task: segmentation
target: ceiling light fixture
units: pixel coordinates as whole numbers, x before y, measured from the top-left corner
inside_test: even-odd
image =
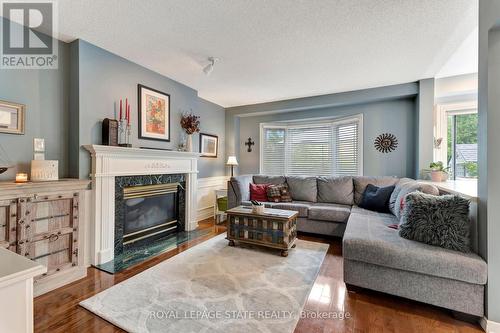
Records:
[[[208,58],[209,64],[203,68],[203,71],[207,76],[210,75],[214,68],[215,64],[215,63],[219,61],[219,58],[211,57]]]

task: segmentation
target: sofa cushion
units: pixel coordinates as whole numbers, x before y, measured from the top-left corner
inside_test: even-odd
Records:
[[[296,211],[298,212],[298,217],[308,217],[308,211],[312,206],[312,204],[308,202],[300,201],[294,201],[292,202],[288,202],[272,203],[272,208]]]
[[[395,216],[389,213],[383,213],[377,212],[362,208],[358,206],[355,205],[351,207],[351,214],[355,213],[357,214],[373,216],[378,216],[382,218],[387,218],[391,219]]]
[[[241,205],[244,206],[251,206],[252,204],[250,200],[245,200],[241,202]]]
[[[230,182],[230,186],[234,187],[233,188],[233,192],[238,196],[238,194],[240,195],[239,200],[239,201],[243,201],[250,200],[250,192],[249,187],[253,180],[253,176],[251,175],[238,175],[240,176],[231,177]]]
[[[260,175],[254,175],[253,178],[253,182],[256,184],[270,184],[277,185],[285,183],[286,180],[284,176],[278,176]]]
[[[439,191],[437,187],[431,184],[422,183],[414,180],[408,181],[398,182],[395,189],[392,194],[389,203],[389,208],[394,215],[399,219],[401,218],[401,211],[402,203],[404,203],[404,198],[410,193],[417,191],[424,193],[435,195],[439,195]]]
[[[397,218],[390,214],[377,213],[372,215],[358,214],[354,208],[349,218],[343,240],[343,258],[350,260],[354,260],[367,263],[434,276],[452,279],[475,284],[485,284],[487,279],[487,266],[483,259],[473,253],[463,253],[434,246],[406,239],[399,236],[398,231],[387,227],[391,224],[397,223]]]
[[[370,184],[380,187],[395,185],[399,180],[399,178],[386,176],[376,177],[361,176],[353,177],[354,191],[354,200],[357,205],[359,205],[362,199],[363,194],[367,185]]]
[[[389,200],[392,193],[394,189],[394,185],[391,186],[379,187],[372,184],[368,184],[365,189],[362,199],[359,205],[360,207],[374,211],[380,212],[384,213],[389,212]]]
[[[354,190],[352,177],[343,176],[345,177],[317,177],[318,202],[331,203],[347,205],[352,205],[354,201]]]
[[[325,221],[340,222],[347,222],[351,210],[351,206],[347,205],[335,204],[321,203],[317,203],[309,208],[309,216],[308,214],[309,219]]]
[[[400,220],[401,219],[401,215],[405,204],[405,197],[411,193],[416,192],[420,190],[420,185],[416,182],[410,182],[412,183],[407,183],[403,185],[397,196],[395,203],[394,209],[395,213],[394,215]]]
[[[317,202],[317,184],[316,177],[291,176],[286,178],[293,201],[294,200],[313,202]]]
[[[391,195],[389,202],[389,209],[392,214],[396,216],[396,203],[398,195],[402,189],[404,184],[414,182],[416,181],[410,178],[401,178],[396,184],[395,188]]]
[[[436,196],[418,192],[407,195],[405,201],[405,207],[402,214],[399,235],[405,238],[441,247],[463,252],[469,252],[469,231],[470,227],[469,212],[469,200],[455,195]]]

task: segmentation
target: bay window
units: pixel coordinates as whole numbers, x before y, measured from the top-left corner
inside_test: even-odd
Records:
[[[308,121],[299,121],[284,123],[271,123],[261,124],[260,157],[260,170],[261,174],[282,175],[340,176],[345,175],[362,175],[362,114],[351,117],[333,120],[326,120],[314,122]]]

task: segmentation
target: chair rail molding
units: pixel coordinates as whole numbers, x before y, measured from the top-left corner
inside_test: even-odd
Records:
[[[196,220],[199,221],[210,218],[214,216],[215,196],[215,190],[225,188],[227,187],[227,182],[230,177],[228,176],[216,176],[212,177],[198,178],[197,205],[198,205],[197,216]]]
[[[90,152],[92,160],[91,176],[92,182],[92,210],[90,240],[91,246],[90,256],[92,264],[101,264],[114,259],[115,197],[115,177],[122,176],[166,174],[186,174],[186,231],[197,229],[197,195],[198,183],[197,176],[198,172],[197,164],[200,153],[195,153],[133,148],[97,145],[85,145],[84,148]]]

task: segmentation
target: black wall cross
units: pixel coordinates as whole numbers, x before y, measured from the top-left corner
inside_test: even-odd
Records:
[[[254,141],[252,141],[250,137],[249,137],[247,141],[248,142],[243,143],[247,146],[248,146],[247,152],[252,152],[252,146],[255,145]]]

